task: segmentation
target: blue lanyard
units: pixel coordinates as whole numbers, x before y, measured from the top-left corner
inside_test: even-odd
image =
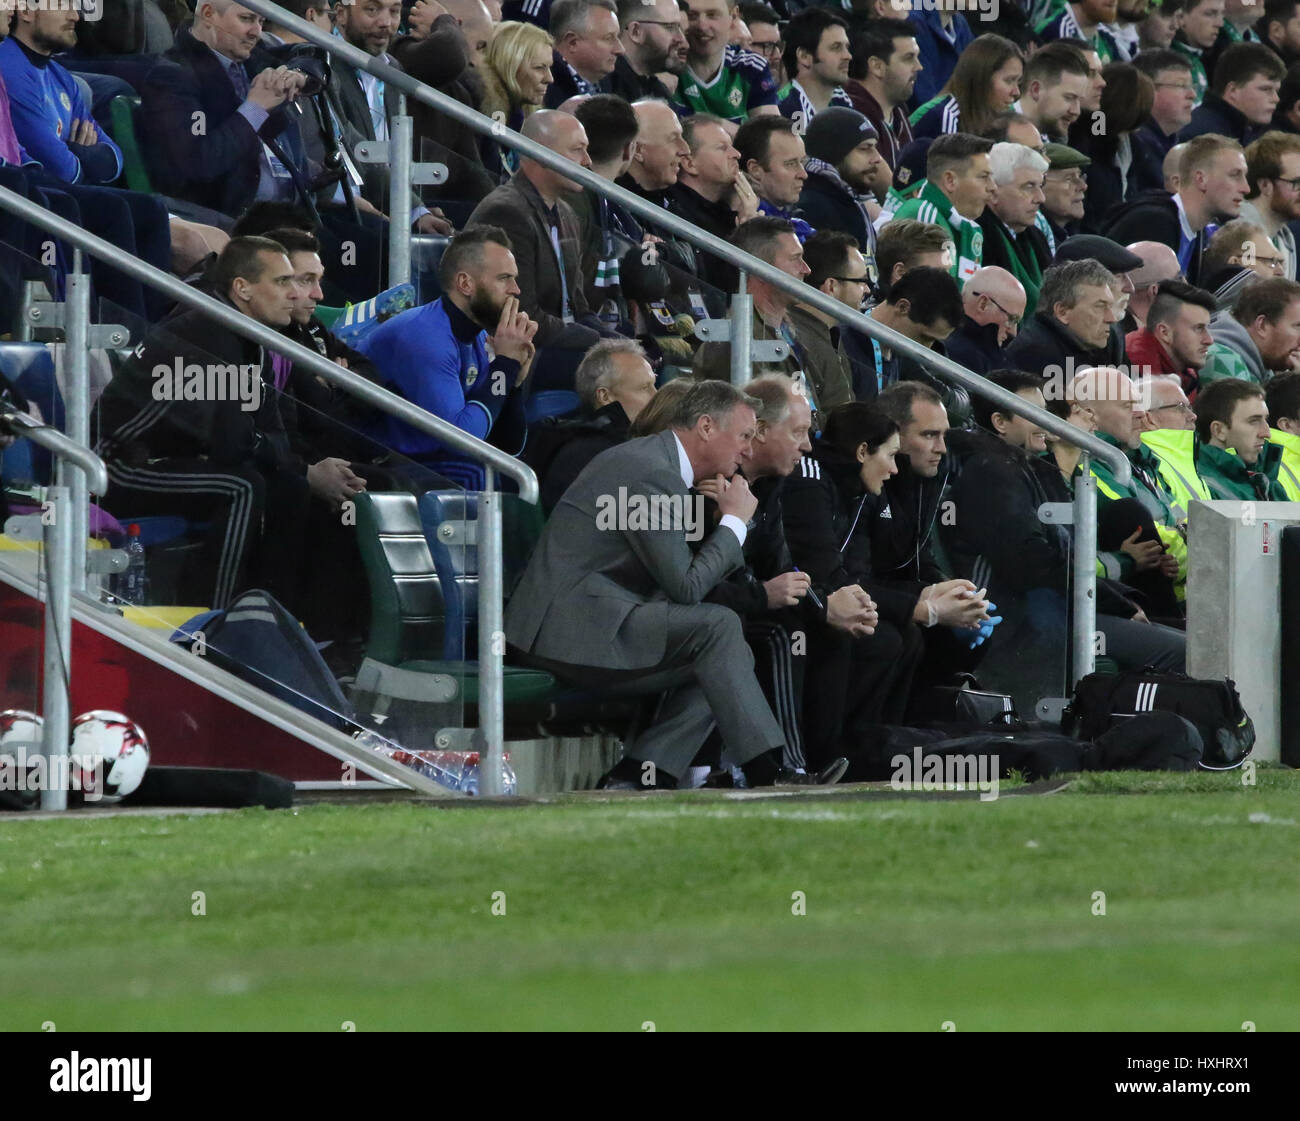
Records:
[[[881,346],[875,338],[869,336],[869,340],[871,344],[876,368],[877,391],[878,395],[882,392],[883,388],[884,365],[883,354]],[[868,317],[872,317],[870,309],[862,313]]]

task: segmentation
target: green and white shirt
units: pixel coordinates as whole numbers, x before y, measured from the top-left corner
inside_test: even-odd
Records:
[[[903,202],[894,213],[893,219],[913,219],[939,226],[945,233],[952,245],[950,271],[960,282],[964,282],[982,265],[983,231],[977,223],[961,215],[948,197],[937,187],[927,180],[917,197]]]
[[[778,105],[776,84],[766,61],[761,55],[729,45],[717,74],[707,82],[700,78],[688,67],[680,76],[675,100],[689,109],[691,113],[708,113],[739,124],[747,120],[753,109],[768,105]]]

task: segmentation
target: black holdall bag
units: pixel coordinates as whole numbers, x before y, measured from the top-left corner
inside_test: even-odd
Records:
[[[1062,730],[1093,742],[1113,727],[1133,717],[1152,712],[1171,712],[1188,720],[1200,734],[1203,744],[1199,767],[1209,770],[1230,770],[1240,766],[1252,750],[1256,740],[1253,722],[1244,710],[1233,680],[1196,679],[1182,673],[1162,672],[1147,668],[1113,675],[1092,673],[1079,680],[1071,703],[1063,715]]]

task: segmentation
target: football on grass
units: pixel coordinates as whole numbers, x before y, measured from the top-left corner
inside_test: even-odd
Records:
[[[72,741],[70,751],[82,768],[86,792],[91,789],[89,772],[94,770],[94,759],[102,760],[102,801],[115,801],[133,792],[139,787],[149,763],[148,741],[141,727],[124,714],[105,710],[92,710],[77,717],[72,724]]]

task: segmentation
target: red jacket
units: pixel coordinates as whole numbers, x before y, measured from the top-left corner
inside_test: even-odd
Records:
[[[1128,333],[1125,338],[1125,348],[1132,377],[1175,374],[1180,377],[1183,389],[1189,398],[1195,393],[1198,382],[1198,373],[1194,368],[1178,369],[1169,353],[1152,333],[1145,328]]]

